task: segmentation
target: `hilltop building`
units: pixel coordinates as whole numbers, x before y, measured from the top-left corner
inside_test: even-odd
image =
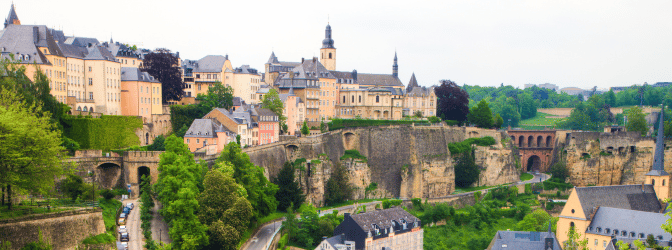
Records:
[[[567,202],[560,215],[557,226],[558,238],[561,243],[567,240],[567,233],[571,227],[588,239],[590,249],[606,249],[614,237],[645,241],[650,234],[658,241],[672,241],[672,235],[662,230],[661,225],[665,223],[668,218],[664,215],[665,207],[661,202],[669,198],[669,190],[670,176],[663,168],[664,156],[664,150],[663,133],[659,133],[656,140],[656,147],[652,169],[646,176],[645,183],[638,185],[601,186],[585,187],[575,187],[572,191]],[[659,131],[663,131],[663,123],[659,122]],[[660,121],[663,121],[663,112],[661,112]]]

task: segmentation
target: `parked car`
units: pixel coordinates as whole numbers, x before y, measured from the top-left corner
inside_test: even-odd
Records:
[[[127,213],[126,215],[126,213],[121,213],[120,216],[120,218],[126,218]]]
[[[127,203],[126,207],[128,207],[132,210],[134,208],[134,204],[132,203]]]
[[[121,226],[119,226],[119,233],[123,233],[127,232],[127,229],[125,225]]]
[[[125,214],[129,214],[130,212],[130,208],[126,207],[124,207],[123,210],[123,212],[121,213]]]
[[[121,225],[125,225],[125,219],[124,218],[120,218],[118,221],[118,224]]]
[[[121,243],[122,249],[127,250],[128,250],[128,242],[123,242]]]
[[[127,233],[121,233],[120,237],[120,241],[124,242],[128,242],[129,240],[129,234]]]

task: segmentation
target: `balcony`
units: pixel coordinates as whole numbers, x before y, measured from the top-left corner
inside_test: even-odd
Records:
[[[95,103],[95,100],[93,99],[87,99],[77,98],[76,101],[78,103]]]

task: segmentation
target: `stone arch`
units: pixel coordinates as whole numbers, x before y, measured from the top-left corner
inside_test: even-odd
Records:
[[[529,172],[530,171],[541,171],[541,159],[540,157],[536,155],[531,155],[527,160],[526,170]]]
[[[299,151],[299,147],[298,146],[293,144],[290,144],[286,146],[286,150],[288,158],[289,159],[294,159],[294,155]]]
[[[92,106],[89,110],[89,112],[94,112],[94,110]]]
[[[94,177],[97,184],[98,182],[99,187],[105,189],[109,189],[115,187],[120,178],[122,173],[122,168],[118,164],[106,162],[101,164],[96,167],[96,172]]]
[[[384,112],[383,110],[383,118],[388,119],[389,119],[389,111],[385,110]]]
[[[344,142],[344,146],[345,150],[350,150],[355,149],[357,138],[355,134],[351,132],[345,132],[343,136]]]
[[[546,147],[552,147],[552,138],[551,136],[547,136],[546,139]]]
[[[149,167],[145,166],[142,166],[137,168],[137,178],[140,188],[140,193],[141,195],[143,184],[142,177],[145,176],[150,176],[150,185],[151,183],[151,172]]]
[[[533,136],[529,136],[528,139],[527,147],[533,147],[534,136],[533,138]]]
[[[518,145],[519,143],[519,148],[525,147],[524,146],[524,140],[525,142],[524,136],[520,135],[522,136],[519,136]]]
[[[542,147],[543,143],[543,136],[539,136],[537,137],[536,146],[538,147]]]

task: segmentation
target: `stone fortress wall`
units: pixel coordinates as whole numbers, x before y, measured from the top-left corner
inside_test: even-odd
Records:
[[[559,144],[564,150],[556,152],[556,158],[565,160],[570,173],[570,182],[577,186],[598,185],[596,186],[615,185],[638,184],[644,183],[645,176],[652,168],[655,149],[655,139],[650,137],[641,137],[637,132],[620,132],[612,133],[590,132],[567,132],[566,143]],[[665,160],[665,170],[671,173],[672,169],[672,151],[669,147],[671,141],[666,141]]]
[[[41,230],[44,239],[48,240],[53,245],[53,249],[81,249],[79,245],[87,236],[101,234],[105,232],[105,227],[101,209],[82,209],[78,210],[47,214],[0,220],[0,242],[10,241],[12,249],[19,249],[28,243],[38,240],[38,234]]]
[[[412,198],[428,198],[448,196],[455,190],[454,179],[454,162],[447,147],[447,143],[458,142],[474,137],[492,136],[497,142],[493,147],[476,147],[476,162],[483,169],[479,185],[495,185],[519,181],[519,172],[516,162],[517,153],[513,153],[511,143],[501,144],[502,135],[499,131],[467,127],[437,126],[420,126],[404,125],[357,128],[349,128],[328,132],[322,135],[294,138],[284,138],[279,142],[258,147],[244,149],[252,161],[266,170],[267,176],[271,179],[277,175],[285,161],[294,161],[300,158],[306,158],[305,173],[297,172],[297,177],[301,182],[309,200],[318,206],[323,199],[323,190],[335,164],[342,164],[349,170],[351,182],[355,188],[355,198],[376,198],[389,197]],[[366,162],[355,160],[339,160],[345,150],[355,149],[368,158]],[[372,182],[378,183],[378,190],[367,194],[363,191]],[[312,160],[319,160],[319,164],[308,164]]]

